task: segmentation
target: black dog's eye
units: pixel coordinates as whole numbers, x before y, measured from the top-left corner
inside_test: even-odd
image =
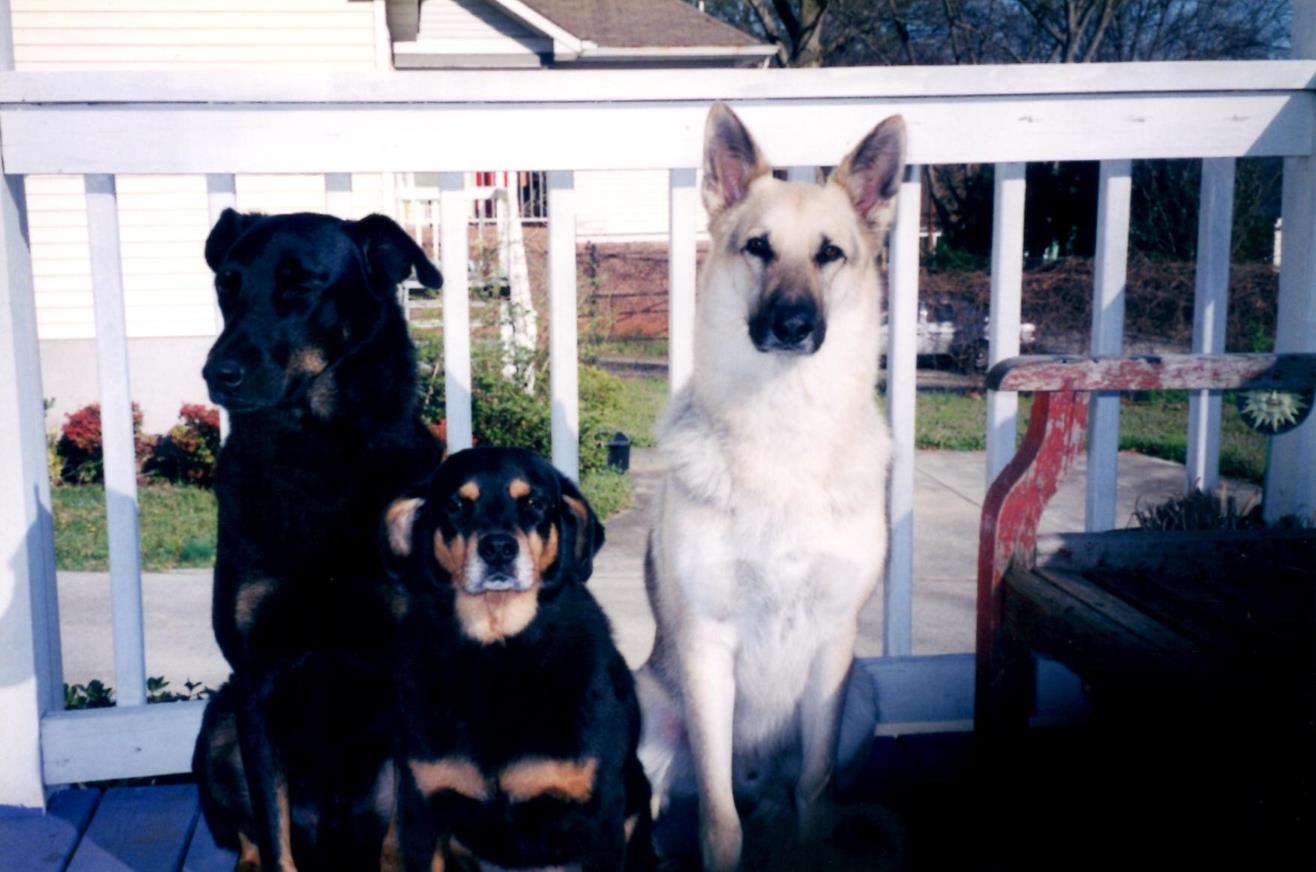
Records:
[[[825,240],[815,256],[816,263],[820,266],[845,258],[844,252],[837,246],[829,241]]]
[[[535,495],[530,495],[525,497],[521,500],[521,504],[528,510],[537,514],[544,512],[547,506],[541,498]]]
[[[221,296],[231,296],[237,293],[241,286],[242,282],[242,278],[241,273],[231,267],[223,270],[216,275],[215,282],[216,287]]]
[[[469,504],[468,500],[463,499],[460,495],[454,494],[449,499],[446,507],[449,514],[453,516],[460,516],[465,512]]]
[[[749,238],[744,247],[745,252],[766,262],[772,260],[775,255],[766,235],[762,235]]]

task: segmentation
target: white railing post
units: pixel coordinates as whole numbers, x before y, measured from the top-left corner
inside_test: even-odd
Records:
[[[224,210],[231,208],[236,209],[236,176],[232,174],[208,174],[206,178],[208,211],[210,223],[212,227],[217,223]],[[217,336],[222,332],[224,324],[222,311],[219,305],[217,294],[213,293],[211,297],[215,322],[215,332]],[[227,439],[230,427],[229,417],[226,409],[219,408],[219,421],[221,442]]]
[[[573,479],[579,479],[579,406],[577,360],[577,317],[576,221],[574,177],[571,171],[550,171],[548,175],[548,263],[550,303],[550,379],[552,438],[552,459],[555,466]]]
[[[6,174],[0,187],[0,408],[7,410],[0,418],[0,616],[0,719],[5,737],[0,742],[0,806],[43,807],[45,800],[41,766],[40,718],[63,705],[58,606],[56,595],[50,484],[48,477],[42,386],[24,178]],[[14,70],[9,0],[0,0],[0,70]]]
[[[350,218],[353,210],[352,195],[352,177],[350,173],[328,173],[324,175],[326,212],[340,218]]]
[[[896,216],[890,244],[890,290],[888,295],[887,366],[888,418],[892,432],[893,446],[889,504],[890,526],[890,554],[884,594],[883,652],[889,656],[906,656],[912,653],[913,518],[917,342],[918,279],[919,261],[918,242],[921,196],[921,167],[910,165],[898,196]]]
[[[1203,160],[1198,226],[1192,347],[1194,353],[1215,354],[1224,352],[1231,249],[1235,158],[1216,158]],[[1190,393],[1186,470],[1186,490],[1198,488],[1209,493],[1214,491],[1218,482],[1221,416],[1221,392],[1205,390]]]
[[[693,369],[693,358],[696,288],[696,237],[697,205],[696,170],[692,168],[678,168],[669,170],[669,308],[668,331],[669,353],[668,385],[670,394],[675,394],[687,381]]]
[[[989,366],[1020,353],[1022,280],[1023,270],[1026,163],[1005,163],[994,166],[994,198],[988,360]],[[989,485],[999,475],[1015,452],[1016,438],[1017,391],[993,392],[987,397],[987,481]]]
[[[473,443],[469,308],[468,237],[467,225],[468,203],[465,197],[464,173],[459,172],[444,172],[439,174],[440,199],[439,203],[441,240],[440,250],[443,278],[443,336],[445,379],[445,407],[448,451],[454,452],[470,447]]]
[[[41,766],[40,721],[44,713],[62,707],[59,628],[55,581],[50,485],[48,480],[40,363],[23,177],[6,175],[0,191],[0,350],[0,406],[7,410],[0,418],[0,616],[0,715],[4,736],[0,743],[0,806],[43,807],[44,799]],[[0,0],[0,15],[8,22],[7,2]]]
[[[1113,355],[1122,353],[1126,287],[1131,181],[1131,160],[1120,159],[1101,162],[1100,171],[1091,345],[1091,354]],[[1085,528],[1092,533],[1115,527],[1119,433],[1119,394],[1113,391],[1094,394],[1090,404],[1087,459],[1087,486],[1085,498]]]
[[[1310,155],[1285,158],[1283,171],[1282,214],[1283,254],[1280,268],[1275,347],[1276,352],[1316,352],[1316,149]],[[1311,517],[1316,513],[1316,415],[1310,415],[1304,424],[1288,433],[1272,437],[1267,462],[1263,509],[1268,521],[1292,514]],[[1293,6],[1292,41],[1294,59],[1316,57],[1316,4],[1296,2]]]
[[[119,705],[137,705],[145,703],[145,674],[135,445],[128,360],[116,186],[113,175],[89,175],[85,178],[89,245],[96,330],[105,493],[106,498],[116,696]]]

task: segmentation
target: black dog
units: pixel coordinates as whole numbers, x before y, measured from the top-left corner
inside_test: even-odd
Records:
[[[648,784],[636,754],[641,719],[631,674],[613,643],[607,618],[585,586],[605,531],[574,484],[534,454],[520,449],[476,448],[451,456],[416,495],[394,502],[387,511],[387,535],[409,603],[400,624],[397,690],[402,733],[399,745],[399,829],[407,870],[428,870],[447,860],[484,869],[574,868],[584,870],[645,869],[652,865]]]
[[[218,843],[241,850],[243,863],[268,869],[303,868],[361,868],[376,866],[391,804],[393,602],[377,536],[386,502],[441,461],[444,448],[417,417],[414,355],[396,287],[414,270],[423,285],[440,287],[441,275],[400,227],[383,215],[350,222],[319,214],[249,215],[227,210],[212,230],[205,247],[226,324],[203,369],[212,399],[230,412],[231,430],[218,459],[216,482],[219,518],[212,619],[219,645],[234,671],[230,682],[209,704],[193,758],[205,816]]]

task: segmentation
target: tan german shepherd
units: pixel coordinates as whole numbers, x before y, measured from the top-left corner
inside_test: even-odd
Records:
[[[886,493],[890,438],[875,401],[880,335],[880,282],[876,260],[903,174],[905,127],[899,116],[886,119],[862,140],[822,185],[779,181],[735,113],[718,102],[706,120],[703,191],[713,242],[701,272],[693,377],[672,400],[660,424],[659,441],[667,470],[649,550],[647,587],[658,627],[653,654],[637,676],[646,721],[640,753],[660,805],[670,796],[698,791],[704,869],[733,870],[741,860],[742,832],[734,797],[761,794],[767,784],[789,784],[804,843],[820,837],[821,809],[833,774],[841,699],[853,658],[858,613],[882,577],[887,548]]]

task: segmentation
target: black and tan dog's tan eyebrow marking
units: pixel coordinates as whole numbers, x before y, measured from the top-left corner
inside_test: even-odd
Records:
[[[450,791],[477,801],[487,801],[490,796],[489,785],[477,766],[471,760],[457,756],[448,756],[433,760],[410,759],[408,764],[418,789],[423,796],[429,797],[441,791]]]
[[[473,481],[467,481],[458,491],[459,496],[469,501],[473,502],[478,501],[480,494],[480,489],[477,483]]]
[[[516,478],[511,481],[508,488],[509,495],[514,499],[518,499],[527,496],[531,493],[531,487],[524,479]]]
[[[498,781],[500,789],[513,802],[525,802],[538,797],[545,796],[580,803],[588,802],[593,795],[598,764],[598,759],[590,757],[583,760],[543,759],[526,760],[510,765],[499,774]]]

